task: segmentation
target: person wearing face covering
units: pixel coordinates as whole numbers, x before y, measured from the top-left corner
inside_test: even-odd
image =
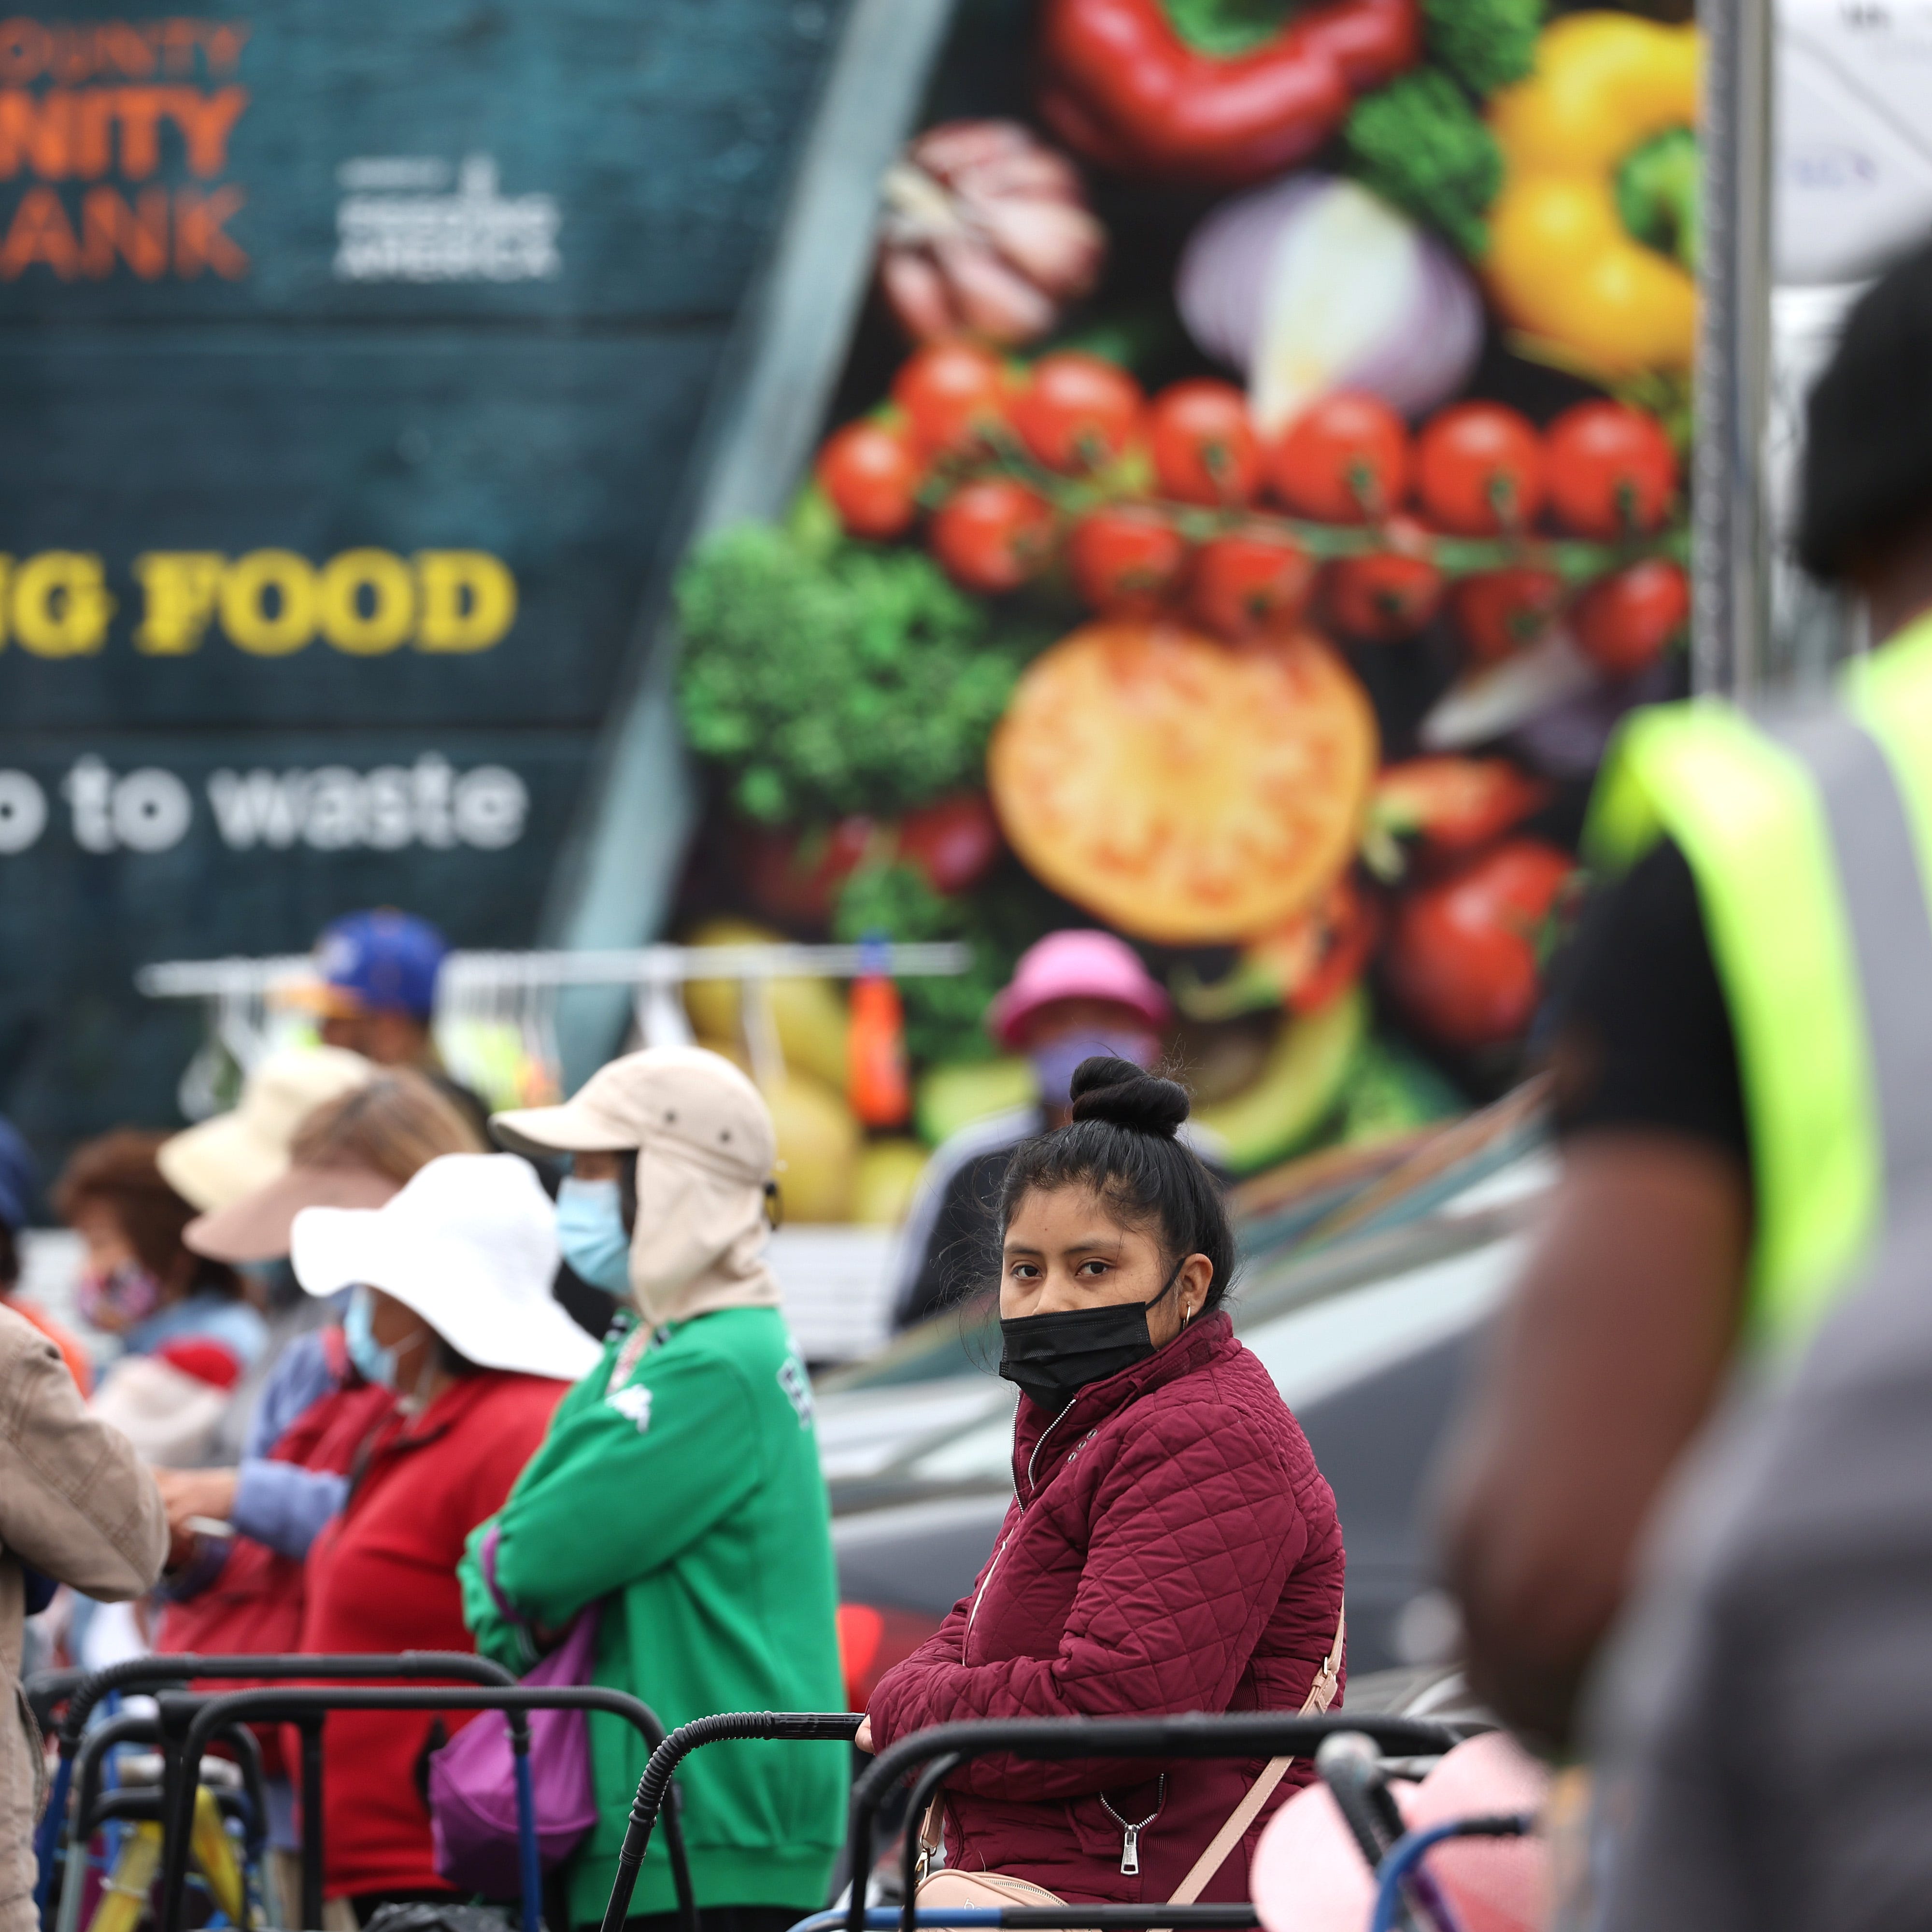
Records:
[[[1090,1056],[1112,1056],[1147,1068],[1160,1055],[1160,1032],[1172,1018],[1168,998],[1127,944],[1108,932],[1079,928],[1048,934],[1020,957],[1010,983],[996,997],[986,1016],[988,1029],[1003,1049],[1030,1060],[1039,1086],[1036,1101],[969,1124],[938,1147],[926,1167],[898,1243],[893,1303],[894,1326],[906,1328],[951,1304],[987,1273],[1002,1180],[1016,1148],[1044,1130],[1064,1126],[1070,1118],[1073,1071]],[[1192,1137],[1197,1152],[1213,1156],[1203,1137]]]
[[[540,1442],[566,1388],[596,1358],[597,1348],[550,1295],[559,1255],[551,1205],[530,1164],[508,1154],[452,1153],[430,1160],[380,1208],[313,1205],[294,1214],[290,1257],[303,1290],[320,1298],[350,1292],[344,1326],[346,1351],[364,1380],[390,1391],[394,1404],[356,1457],[341,1508],[308,1546],[300,1651],[321,1654],[470,1649],[456,1570],[470,1532],[496,1510]],[[436,1870],[423,1782],[427,1756],[466,1720],[460,1713],[339,1712],[328,1720],[324,1801],[325,1889],[332,1928],[368,1919],[382,1903],[454,1895]]]
[[[857,1744],[877,1751],[926,1726],[969,1719],[1123,1717],[1185,1712],[1319,1712],[1339,1700],[1343,1676],[1344,1545],[1330,1489],[1268,1370],[1236,1338],[1224,1310],[1235,1246],[1214,1178],[1177,1136],[1190,1104],[1184,1088],[1118,1058],[1093,1058],[1073,1073],[1070,1124],[1023,1144],[1009,1162],[1000,1199],[1001,1374],[1020,1388],[1012,1460],[1016,1494],[988,1564],[932,1639],[879,1680]],[[1272,1810],[1314,1774],[1310,1761],[1038,1763],[992,1756],[965,1763],[949,1777],[921,1834],[943,1869],[921,1886],[921,1905],[1160,1904],[1248,1900],[1252,1850]]]
[[[466,1613],[479,1651],[522,1672],[585,1610],[598,1615],[593,1682],[642,1697],[669,1727],[722,1710],[842,1708],[828,1500],[818,1459],[811,1384],[784,1322],[766,1248],[776,1141],[770,1113],[754,1085],[726,1059],[695,1047],[639,1052],[607,1064],[566,1105],[496,1115],[492,1131],[509,1147],[574,1157],[579,1174],[560,1194],[557,1213],[565,1251],[579,1273],[623,1287],[628,1301],[596,1366],[571,1392],[498,1514],[471,1538],[461,1569]],[[698,1752],[680,1770],[683,1828],[706,1932],[780,1932],[824,1904],[844,1829],[848,1757],[842,1747],[742,1742]],[[589,1732],[598,1822],[566,1869],[570,1925],[599,1924],[645,1752],[628,1725],[592,1713]],[[634,1900],[632,1928],[670,1928],[676,1899],[660,1834],[646,1856]]]

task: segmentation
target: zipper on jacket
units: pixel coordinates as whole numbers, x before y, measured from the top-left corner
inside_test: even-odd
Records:
[[[1139,1856],[1139,1834],[1155,1822],[1164,1808],[1166,1774],[1160,1775],[1156,1810],[1138,1822],[1126,1820],[1114,1809],[1104,1792],[1099,1794],[1102,1807],[1123,1829],[1123,1848],[1120,1871],[1123,1876],[1138,1876],[1140,1871]]]

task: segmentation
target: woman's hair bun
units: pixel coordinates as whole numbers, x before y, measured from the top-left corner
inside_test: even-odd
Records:
[[[1126,1130],[1171,1138],[1190,1114],[1191,1101],[1186,1089],[1175,1082],[1147,1072],[1126,1060],[1111,1056],[1094,1056],[1079,1064],[1071,1082],[1072,1120],[1100,1120]]]

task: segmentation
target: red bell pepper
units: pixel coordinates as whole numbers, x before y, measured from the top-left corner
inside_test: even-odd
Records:
[[[1159,0],[1046,0],[1041,18],[1042,116],[1066,143],[1114,170],[1234,187],[1268,177],[1303,160],[1338,130],[1358,93],[1383,84],[1420,59],[1423,38],[1418,0],[1336,0],[1294,12],[1271,38],[1240,55],[1219,56],[1190,47],[1177,33]]]

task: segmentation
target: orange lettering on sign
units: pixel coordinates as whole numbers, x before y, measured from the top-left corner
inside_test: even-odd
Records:
[[[36,78],[45,71],[50,52],[50,39],[45,28],[36,20],[16,17],[0,24],[0,82],[18,83]]]
[[[175,274],[184,280],[198,276],[205,266],[224,279],[240,279],[248,273],[249,257],[224,231],[224,224],[243,206],[246,197],[241,189],[230,184],[204,196],[189,188],[177,190],[175,206]]]
[[[186,142],[188,166],[193,172],[205,178],[217,176],[226,169],[228,136],[250,99],[247,88],[230,86],[206,94],[193,88],[171,88],[169,110],[181,128]]]
[[[128,178],[139,180],[154,174],[160,164],[158,128],[162,115],[173,113],[177,97],[189,92],[184,88],[130,88],[116,91],[121,133],[120,146],[121,172]]]
[[[74,96],[57,90],[38,97],[21,89],[0,90],[0,178],[12,178],[23,166],[43,178],[64,178],[69,172]]]
[[[233,73],[238,66],[242,51],[249,36],[250,27],[243,22],[208,23],[206,29],[204,51],[210,74],[218,78]]]
[[[170,205],[168,190],[158,186],[142,190],[133,208],[116,188],[102,185],[87,190],[82,203],[81,267],[87,277],[104,280],[113,272],[117,256],[141,279],[158,280],[167,273],[170,250]]]
[[[64,280],[73,279],[78,264],[79,246],[56,191],[46,187],[28,189],[21,199],[4,242],[0,242],[0,280],[12,280],[37,262],[46,264]]]

